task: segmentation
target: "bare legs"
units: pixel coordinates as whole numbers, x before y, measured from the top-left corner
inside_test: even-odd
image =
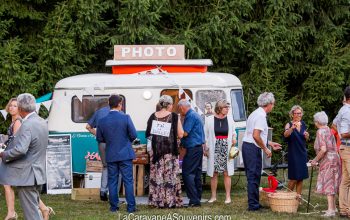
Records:
[[[294,191],[294,188],[296,188],[296,190],[297,194],[301,195],[302,193],[302,189],[303,185],[302,187],[303,182],[302,180],[298,181],[300,180],[289,180],[288,184],[288,188],[292,191]]]
[[[228,174],[226,170],[224,173],[224,182],[226,194],[226,197],[225,202],[227,203],[231,202],[231,198],[230,194],[231,188],[231,178]],[[218,173],[216,172],[214,172],[213,176],[211,179],[211,197],[209,201],[215,201],[217,196],[217,189],[218,177]]]
[[[330,211],[334,211],[336,210],[335,201],[335,195],[327,195],[328,206],[328,210]]]
[[[14,191],[10,185],[4,185],[5,196],[6,200],[7,210],[8,210],[7,215],[5,219],[10,219],[16,216],[15,207],[15,196]],[[39,201],[39,208],[42,213],[44,220],[45,220],[49,219],[49,215],[54,211],[50,211],[49,207],[48,207],[43,203],[41,199]]]
[[[211,196],[210,200],[212,201],[216,200],[217,194],[216,195],[217,190],[218,174],[217,172],[214,172],[213,177],[211,177]]]
[[[231,201],[230,193],[231,189],[231,178],[232,177],[228,176],[228,174],[226,170],[224,173],[224,183],[225,187],[226,195],[225,203],[230,203]]]
[[[324,217],[331,217],[335,216],[336,209],[335,200],[335,195],[327,195],[328,206],[328,210],[325,211],[325,214],[321,215]]]
[[[8,210],[7,215],[5,219],[7,219],[11,218],[15,216],[15,195],[13,190],[11,186],[9,185],[4,185],[5,196],[6,200],[7,210]]]
[[[43,203],[41,199],[39,201],[39,208],[42,213],[43,217],[44,220],[48,220],[49,219],[49,215],[50,211],[48,207]]]

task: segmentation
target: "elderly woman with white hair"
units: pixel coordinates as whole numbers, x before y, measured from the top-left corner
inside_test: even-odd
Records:
[[[172,112],[173,104],[173,99],[167,95],[160,96],[159,105],[160,110],[152,114],[148,120],[146,132],[146,138],[151,139],[152,145],[151,151],[149,152],[151,157],[150,164],[149,196],[149,205],[161,208],[170,208],[181,207],[183,204],[181,194],[181,184],[177,176],[179,172],[179,162],[178,155],[179,155],[177,138],[182,138],[184,132],[180,120],[177,114]]]
[[[315,125],[318,129],[316,135],[316,139],[314,144],[314,148],[316,152],[316,157],[312,160],[310,160],[311,165],[315,166],[319,163],[319,170],[316,187],[316,192],[323,195],[327,195],[328,205],[328,210],[325,211],[324,217],[330,217],[335,216],[336,210],[335,200],[335,196],[338,192],[341,178],[340,159],[337,152],[336,142],[334,136],[331,131],[331,129],[327,126],[328,120],[326,113],[322,111],[315,114],[314,117],[314,121]]]
[[[289,114],[292,120],[285,125],[284,137],[288,145],[288,180],[289,178],[288,187],[290,190],[294,190],[296,187],[296,192],[301,196],[303,180],[308,178],[308,170],[306,164],[308,160],[306,141],[308,140],[309,136],[305,122],[302,119],[304,113],[302,107],[298,105],[294,105],[290,110]]]
[[[259,203],[259,188],[261,176],[262,166],[262,151],[269,157],[273,156],[271,152],[267,145],[269,145],[275,150],[281,149],[281,145],[277,143],[268,140],[268,127],[266,118],[267,114],[271,112],[274,107],[275,101],[274,94],[267,92],[263,92],[265,93],[260,94],[257,101],[259,108],[257,109],[249,115],[247,122],[246,130],[243,138],[242,153],[245,171],[247,179],[248,201],[248,211],[257,211],[262,207]]]

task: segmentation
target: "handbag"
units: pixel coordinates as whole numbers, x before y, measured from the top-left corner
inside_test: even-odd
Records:
[[[236,147],[232,146],[229,153],[229,158],[232,159],[236,158],[239,154],[239,149]]]

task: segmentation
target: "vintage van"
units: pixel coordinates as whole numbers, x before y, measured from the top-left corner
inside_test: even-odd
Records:
[[[138,133],[138,137],[142,144],[146,142],[144,135],[148,118],[155,110],[160,96],[164,94],[170,95],[174,101],[174,111],[177,111],[176,104],[182,97],[190,100],[194,108],[203,118],[207,115],[210,107],[218,100],[224,98],[231,102],[231,111],[228,113],[233,115],[238,135],[238,144],[241,148],[241,141],[246,125],[246,114],[241,81],[234,74],[208,72],[207,67],[212,65],[212,60],[203,60],[169,59],[145,60],[139,59],[119,60],[115,59],[106,61],[106,66],[112,67],[112,73],[93,73],[74,76],[60,80],[55,86],[53,94],[53,100],[48,120],[50,134],[71,134],[72,170],[74,174],[84,174],[86,159],[99,159],[96,138],[85,129],[87,121],[98,108],[107,104],[108,97],[114,93],[124,96],[124,111],[131,116]],[[244,167],[239,156],[236,160],[237,167]]]

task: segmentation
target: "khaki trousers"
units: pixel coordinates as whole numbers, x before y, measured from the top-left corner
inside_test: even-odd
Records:
[[[350,213],[350,203],[349,205],[350,197],[349,191],[350,187],[350,147],[342,145],[340,147],[340,155],[342,163],[342,178],[339,190],[339,204],[340,212],[343,213]]]

